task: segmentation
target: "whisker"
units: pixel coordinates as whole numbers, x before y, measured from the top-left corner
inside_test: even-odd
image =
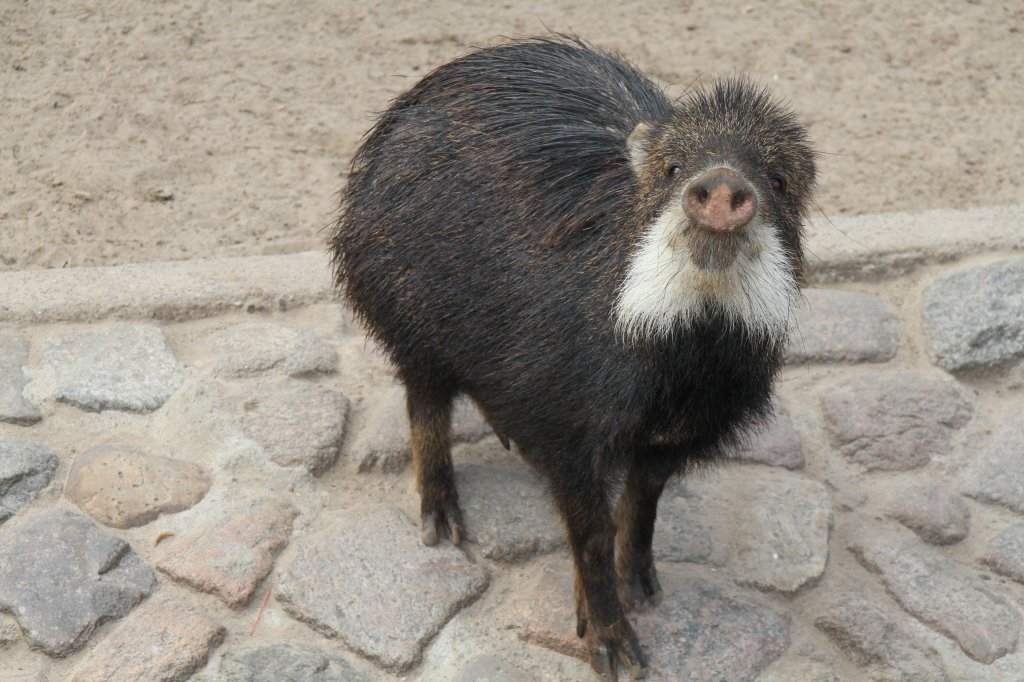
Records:
[[[842,230],[838,228],[828,215],[822,209],[817,201],[812,197],[810,200],[812,204],[827,222],[831,227],[851,241],[861,247],[866,248],[864,244],[861,243]]]

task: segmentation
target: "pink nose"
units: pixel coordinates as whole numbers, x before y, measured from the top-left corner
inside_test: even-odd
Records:
[[[750,222],[757,212],[757,197],[750,183],[733,170],[723,167],[719,167],[708,171],[692,181],[686,191],[683,200],[684,211],[694,224],[702,228],[716,232],[727,233],[735,232]]]

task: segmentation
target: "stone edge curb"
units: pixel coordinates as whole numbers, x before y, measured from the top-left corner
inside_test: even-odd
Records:
[[[228,312],[282,310],[329,300],[333,297],[330,266],[326,253],[316,251],[272,256],[235,257],[205,260],[140,263],[117,266],[0,272],[0,322],[37,323],[64,321],[86,321],[110,318],[173,321],[209,317]]]
[[[961,210],[945,209],[898,213],[885,213],[841,218],[830,221],[819,215],[808,221],[805,242],[807,252],[807,278],[810,283],[818,284],[899,276],[924,265],[947,262],[958,258],[986,252],[1024,251],[1024,203]]]
[[[209,317],[232,311],[266,311],[307,305],[334,299],[327,252],[312,251],[285,255],[237,257],[203,260],[141,263],[118,266],[0,272],[0,323],[43,323],[63,321],[87,321],[108,318],[174,321]],[[827,220],[819,217],[808,222],[805,244],[808,251],[808,282],[817,284],[898,276],[921,266],[984,252],[1024,251],[1024,203],[964,210],[942,209],[916,212],[876,214]]]

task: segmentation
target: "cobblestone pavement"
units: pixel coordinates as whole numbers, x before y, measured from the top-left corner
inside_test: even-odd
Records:
[[[541,483],[517,456],[506,452],[471,405],[460,405],[455,421],[455,461],[469,538],[461,547],[421,545],[402,390],[344,308],[331,300],[326,259],[316,253],[298,256],[2,276],[0,310],[0,679],[11,682],[75,680],[374,680],[473,681],[592,680],[574,629],[571,567],[561,530]],[[655,546],[665,598],[653,609],[632,615],[656,680],[1024,680],[1024,368],[1024,210],[1024,205],[991,220],[991,237],[972,230],[979,213],[877,217],[839,226],[830,243],[810,241],[818,257],[777,395],[774,422],[717,469],[674,484],[661,501]],[[934,250],[919,236],[938,220]],[[906,230],[897,239],[878,235],[886,225]],[[964,224],[961,252],[950,234]]]

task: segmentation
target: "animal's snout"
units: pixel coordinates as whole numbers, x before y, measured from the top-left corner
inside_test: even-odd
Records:
[[[720,167],[708,171],[691,181],[684,195],[683,204],[685,213],[696,226],[715,232],[724,233],[736,232],[751,221],[757,210],[757,196],[751,184],[739,174],[728,168]]]

